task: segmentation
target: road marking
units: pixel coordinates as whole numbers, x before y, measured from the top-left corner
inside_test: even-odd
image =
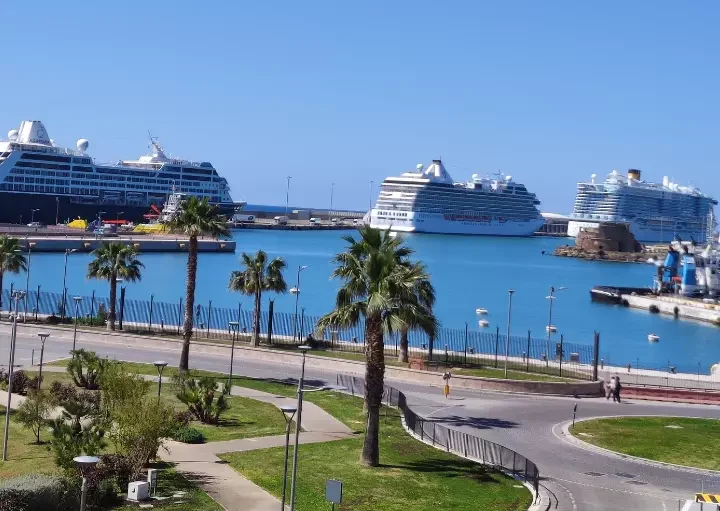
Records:
[[[571,491],[566,487],[557,481],[557,479],[554,479],[557,485],[567,492],[571,501],[573,511],[578,511],[578,507],[577,506],[576,501]]]
[[[666,498],[668,497],[656,494],[644,492],[637,492],[620,489],[611,488],[603,487],[592,484],[552,477],[551,480],[556,481],[561,481],[572,484],[576,484],[578,485],[596,489],[610,491],[627,494],[647,497],[660,498]],[[679,498],[682,498],[683,496],[679,494]]]

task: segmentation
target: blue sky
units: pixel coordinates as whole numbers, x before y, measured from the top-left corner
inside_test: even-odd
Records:
[[[331,182],[335,182],[335,207],[367,208],[369,183],[441,156],[456,180],[500,169],[526,184],[543,202],[543,211],[570,212],[576,181],[616,169],[641,168],[648,179],[660,180],[664,174],[720,197],[718,138],[720,71],[719,3],[711,1],[679,2],[640,0],[634,2],[520,1],[352,1],[260,2],[137,2],[5,2],[4,9],[0,125],[3,134],[24,119],[42,119],[57,142],[72,146],[80,136],[90,139],[89,153],[100,161],[134,158],[147,151],[147,129],[158,135],[173,156],[210,161],[230,180],[234,198],[256,203],[284,204],[286,176],[292,175],[291,204],[327,207]]]

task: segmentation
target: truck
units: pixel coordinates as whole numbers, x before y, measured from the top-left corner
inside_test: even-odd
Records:
[[[287,225],[289,218],[286,216],[275,216],[274,219],[274,223],[277,225]]]
[[[232,216],[232,221],[236,223],[251,223],[255,222],[255,216],[250,214],[236,214]]]

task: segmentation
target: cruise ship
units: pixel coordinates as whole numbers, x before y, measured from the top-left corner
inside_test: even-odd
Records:
[[[524,185],[516,182],[509,176],[498,174],[491,178],[485,178],[473,173],[471,181],[465,182],[454,182],[441,160],[435,160],[426,168],[421,164],[417,166],[416,171],[406,172],[397,177],[389,177],[384,180],[376,203],[369,213],[369,222],[372,227],[388,229],[393,231],[450,234],[505,236],[531,236],[545,222],[537,208],[540,202]]]
[[[716,224],[713,210],[718,201],[691,186],[681,186],[664,176],[662,184],[642,181],[640,170],[630,169],[626,175],[614,170],[601,182],[597,182],[595,173],[591,177],[590,182],[582,182],[577,184],[577,194],[568,228],[568,236],[576,236],[583,227],[596,227],[601,221],[626,222],[637,240],[650,243],[669,242],[678,237],[684,240],[704,241],[712,236]]]
[[[0,141],[0,222],[9,223],[36,221],[47,224],[55,224],[78,218],[90,220],[101,218],[141,221],[151,207],[160,208],[174,191],[207,199],[229,218],[244,207],[245,202],[232,202],[228,183],[209,162],[194,162],[168,157],[157,139],[150,137],[152,153],[135,160],[121,160],[114,164],[98,164],[87,153],[89,142],[85,139],[77,140],[77,149],[56,146],[41,121],[23,121],[18,129],[10,130],[7,141]]]

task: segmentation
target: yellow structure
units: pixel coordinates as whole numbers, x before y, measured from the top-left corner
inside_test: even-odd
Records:
[[[166,226],[163,224],[158,223],[154,224],[140,224],[136,226],[133,230],[135,232],[153,233],[157,233],[166,232]]]
[[[69,228],[86,230],[88,224],[86,220],[78,218],[78,219],[72,221],[67,224]]]

